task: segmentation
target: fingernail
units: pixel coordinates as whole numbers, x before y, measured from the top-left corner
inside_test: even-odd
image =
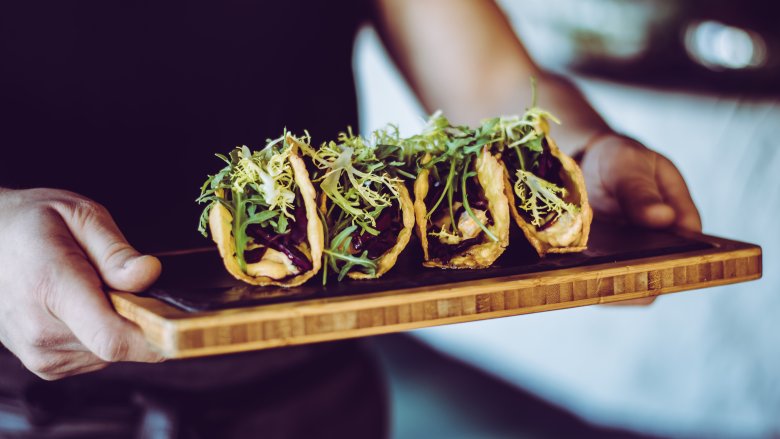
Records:
[[[127,249],[131,254],[126,257],[123,262],[120,268],[124,270],[130,268],[137,261],[145,256],[131,249]]]

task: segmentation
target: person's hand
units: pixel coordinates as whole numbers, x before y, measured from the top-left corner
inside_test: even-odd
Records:
[[[595,211],[611,216],[623,216],[638,225],[650,228],[669,228],[697,232],[701,232],[702,228],[701,219],[683,178],[679,171],[669,159],[634,140],[624,136],[608,134],[599,137],[590,145],[583,157],[581,165],[585,179],[590,202]]]
[[[109,362],[122,361],[158,362],[164,359],[148,345],[138,327],[116,314],[103,291],[104,284],[113,289],[135,292],[144,290],[160,275],[161,263],[154,257],[141,255],[128,244],[105,208],[86,198],[70,192],[49,189],[9,190],[0,189],[0,342],[19,358],[28,369],[42,378],[51,380],[104,368]]]
[[[702,228],[701,219],[683,178],[679,171],[669,159],[660,154],[645,147],[638,142],[625,136],[607,134],[599,137],[589,146],[582,159],[581,165],[585,179],[590,203],[596,212],[610,216],[623,217],[638,225],[650,228],[668,228],[686,231],[701,232]],[[618,303],[632,305],[646,305],[652,303],[655,298],[649,297]]]

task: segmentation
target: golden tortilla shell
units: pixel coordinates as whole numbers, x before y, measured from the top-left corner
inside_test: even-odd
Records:
[[[222,204],[218,203],[213,206],[209,215],[209,224],[212,237],[218,248],[226,268],[235,278],[254,285],[291,287],[301,285],[316,274],[321,268],[324,239],[323,227],[317,212],[316,201],[316,193],[309,177],[305,164],[298,154],[297,140],[288,133],[286,141],[293,145],[289,159],[292,167],[295,180],[306,210],[307,220],[307,234],[308,252],[312,262],[312,269],[288,278],[278,279],[262,275],[252,276],[242,272],[235,255],[235,242],[232,235],[232,215]],[[289,275],[294,274],[288,270]]]
[[[489,267],[503,253],[509,242],[509,203],[504,189],[505,183],[504,179],[495,177],[503,174],[504,168],[501,162],[484,147],[477,160],[476,167],[478,180],[484,191],[493,222],[488,228],[499,240],[495,242],[489,239],[482,243],[473,245],[460,254],[455,255],[447,262],[429,257],[427,227],[427,208],[424,201],[429,189],[429,170],[421,170],[414,185],[415,200],[414,205],[417,226],[416,231],[422,246],[424,258],[423,265],[427,267],[433,267],[457,269],[472,269]]]
[[[580,215],[582,226],[579,237],[575,239],[573,243],[565,247],[556,247],[543,240],[539,239],[539,232],[536,227],[525,220],[518,210],[513,186],[510,181],[509,170],[504,166],[503,174],[505,183],[504,184],[507,198],[512,201],[509,204],[511,213],[516,223],[520,227],[529,243],[534,247],[540,257],[544,257],[548,253],[567,253],[580,252],[586,250],[593,213],[589,204],[583,174],[576,162],[570,157],[561,151],[550,136],[546,134],[546,140],[552,155],[562,163],[561,177],[568,193],[565,200],[572,203],[580,208]]]

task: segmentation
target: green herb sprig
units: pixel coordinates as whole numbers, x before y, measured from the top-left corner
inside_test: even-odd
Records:
[[[559,120],[549,112],[536,106],[535,85],[534,83],[532,105],[522,116],[504,116],[484,120],[479,130],[491,139],[494,149],[502,153],[506,162],[518,170],[512,175],[515,179],[513,190],[519,200],[518,208],[529,215],[532,224],[538,227],[556,219],[565,212],[576,213],[577,207],[563,199],[568,195],[566,189],[542,178],[533,172],[539,168],[539,160],[544,152],[547,120],[559,124]]]
[[[293,213],[297,199],[296,188],[293,171],[289,161],[292,145],[286,143],[286,131],[280,138],[269,139],[263,149],[253,152],[246,146],[236,147],[228,155],[216,154],[219,158],[225,162],[226,166],[214,175],[210,176],[202,186],[200,195],[196,201],[206,205],[200,217],[198,230],[207,237],[208,216],[212,208],[218,203],[224,206],[230,213],[233,219],[232,231],[235,243],[237,260],[241,269],[246,272],[245,252],[254,240],[246,234],[247,227],[254,224],[274,230],[275,233],[284,234],[289,232],[289,220],[294,219]],[[308,143],[308,136],[303,139],[304,143]]]
[[[325,265],[337,273],[340,281],[356,267],[366,274],[375,275],[377,268],[376,261],[368,257],[367,250],[357,254],[352,251],[354,237],[365,233],[376,236],[382,232],[376,228],[376,220],[385,209],[395,205],[400,209],[399,194],[395,185],[399,182],[400,162],[388,160],[386,156],[377,157],[376,136],[373,142],[354,134],[349,127],[347,132],[339,134],[337,141],[324,142],[319,149],[304,148],[303,152],[311,159],[317,169],[314,179],[331,202],[322,222],[326,224],[324,259]],[[387,131],[384,141],[388,141],[393,134]],[[323,283],[327,282],[327,268],[323,275]]]
[[[436,237],[445,237],[452,242],[457,242],[463,239],[456,225],[455,208],[456,197],[460,197],[462,205],[469,216],[492,241],[499,240],[476,215],[470,205],[466,188],[467,180],[478,175],[472,169],[478,155],[484,146],[491,143],[491,139],[480,131],[471,129],[465,126],[455,126],[439,111],[431,116],[420,134],[403,139],[384,133],[378,137],[385,139],[390,138],[392,144],[386,148],[390,151],[387,156],[393,156],[410,173],[416,176],[422,170],[428,170],[430,180],[443,182],[444,186],[442,192],[429,209],[425,218],[429,220],[445,203],[449,209],[452,230],[443,227],[440,231],[429,231],[429,235]]]

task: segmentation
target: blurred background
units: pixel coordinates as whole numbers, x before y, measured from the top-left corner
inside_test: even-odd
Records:
[[[517,437],[516,423],[532,418],[553,424],[584,421],[605,429],[600,432],[631,431],[653,436],[696,437],[780,437],[780,261],[780,15],[774,2],[707,0],[526,0],[501,3],[533,57],[543,66],[572,78],[615,129],[633,136],[672,159],[682,171],[702,215],[705,233],[756,243],[764,248],[764,278],[760,281],[662,297],[648,308],[590,307],[415,331],[412,339],[386,338],[380,341],[391,354],[401,344],[413,345],[404,355],[433,355],[420,346],[434,347],[438,360],[453,358],[482,377],[464,392],[453,392],[460,368],[448,380],[434,367],[414,366],[414,359],[397,355],[384,361],[391,370],[395,437]],[[364,133],[394,121],[406,135],[420,128],[425,114],[395,69],[371,28],[364,28],[357,39],[355,63]],[[523,394],[550,404],[546,412],[521,413]],[[544,437],[557,430],[527,429],[525,436]],[[565,411],[546,421],[539,414],[553,411],[559,406]],[[489,412],[481,404],[502,405],[503,410]],[[519,390],[512,397],[499,388]],[[518,102],[518,113],[530,103]]]

